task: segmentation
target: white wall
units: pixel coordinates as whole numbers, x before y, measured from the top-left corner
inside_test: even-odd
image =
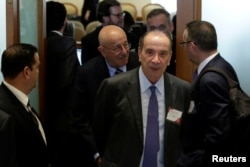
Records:
[[[250,34],[249,32],[250,28],[250,18],[249,1],[245,0],[239,0],[235,1],[229,0],[202,0],[202,19],[210,22],[214,25],[217,31],[218,41],[218,49],[222,56],[232,64],[236,71],[238,75],[242,87],[250,96],[250,76],[249,78],[250,68]]]
[[[6,1],[0,0],[0,6],[4,6],[4,8],[1,8],[0,13],[1,22],[0,31],[0,40],[1,38],[0,43],[0,59],[1,61],[2,53],[6,48],[6,10],[5,5],[6,7]],[[2,81],[2,74],[0,74],[0,81]],[[1,62],[0,64],[0,69],[1,67]]]

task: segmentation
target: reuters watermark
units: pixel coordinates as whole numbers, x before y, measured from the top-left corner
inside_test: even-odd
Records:
[[[245,157],[240,157],[229,155],[231,156],[226,156],[212,155],[212,162],[215,163],[245,163],[247,162],[247,158]]]

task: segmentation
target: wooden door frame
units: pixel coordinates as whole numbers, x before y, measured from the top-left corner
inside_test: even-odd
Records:
[[[177,29],[176,34],[177,32],[176,39],[176,76],[177,76],[189,82],[191,82],[193,73],[197,66],[190,62],[185,53],[183,48],[179,44],[182,40],[182,36],[186,23],[187,23],[193,20],[201,20],[201,0],[177,0],[177,12],[176,17],[177,15],[177,21],[176,25]]]
[[[38,32],[38,47],[38,52],[40,59],[41,64],[39,74],[38,93],[39,113],[43,120],[44,112],[44,88],[45,68],[45,51],[46,25],[46,0],[38,0],[37,8],[38,10]],[[19,30],[20,24],[20,20],[19,9],[20,0],[7,0],[6,3],[6,47],[7,47],[15,43],[19,43],[20,41],[20,28]]]

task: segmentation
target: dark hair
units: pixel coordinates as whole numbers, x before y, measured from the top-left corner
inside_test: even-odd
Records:
[[[19,44],[14,44],[9,47],[3,52],[2,56],[1,67],[2,67],[1,70],[3,74],[4,77],[8,77],[13,78],[17,76],[24,68],[26,66],[27,66],[31,69],[32,69],[32,65],[35,64],[35,58],[34,56],[38,51],[36,47],[30,44],[18,43]]]
[[[120,2],[119,2],[116,0],[105,0],[101,1],[98,5],[97,10],[97,19],[101,22],[103,23],[103,18],[101,17],[106,16],[110,16],[110,8],[114,6],[120,6]]]
[[[125,14],[124,19],[124,24],[133,25],[135,24],[134,18],[132,16],[128,11],[124,11]]]
[[[52,30],[59,30],[63,27],[64,23],[67,13],[65,6],[61,3],[53,1],[49,1],[47,2],[46,3],[46,17],[47,33],[48,33]]]
[[[163,14],[168,18],[169,22],[171,22],[170,15],[170,13],[164,9],[162,8],[158,8],[151,10],[148,14],[146,20],[150,19],[150,18],[158,15]]]
[[[192,21],[186,24],[187,35],[188,33],[187,39],[188,41],[192,41],[202,50],[207,51],[211,51],[217,49],[217,36],[215,28],[212,24],[206,21]]]

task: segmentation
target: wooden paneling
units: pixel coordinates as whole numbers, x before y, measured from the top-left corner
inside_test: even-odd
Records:
[[[33,14],[38,16],[37,17],[37,21],[38,33],[37,35],[38,41],[37,40],[38,45],[39,55],[41,64],[40,68],[39,79],[39,93],[38,97],[39,105],[39,113],[43,119],[44,111],[45,113],[44,104],[44,92],[45,92],[44,88],[45,68],[45,46],[46,28],[46,24],[45,26],[46,20],[46,0],[38,0],[37,6],[38,12]],[[21,39],[20,38],[20,16],[19,12],[20,12],[19,8],[20,0],[7,0],[6,3],[6,21],[7,19],[6,26],[6,43],[7,47],[13,44],[14,43],[19,43]]]
[[[38,37],[39,53],[40,61],[41,65],[39,71],[39,97],[38,95],[39,101],[39,110],[41,119],[44,121],[45,109],[45,101],[44,103],[45,94],[44,96],[45,90],[45,61],[45,51],[46,43],[45,45],[46,37],[46,0],[38,0],[38,10],[39,8],[38,15]]]
[[[177,32],[176,39],[176,75],[181,78],[191,83],[193,72],[196,68],[194,64],[190,62],[185,53],[183,48],[179,44],[182,40],[182,36],[186,23],[187,23],[193,20],[200,20],[201,18],[201,0],[178,0],[177,3],[177,20],[176,25],[177,23],[176,30],[176,34]]]
[[[10,46],[11,45],[20,41],[20,31],[19,26],[20,28],[19,14],[18,16],[19,8],[19,1],[15,0],[10,0],[6,1],[6,47]]]

